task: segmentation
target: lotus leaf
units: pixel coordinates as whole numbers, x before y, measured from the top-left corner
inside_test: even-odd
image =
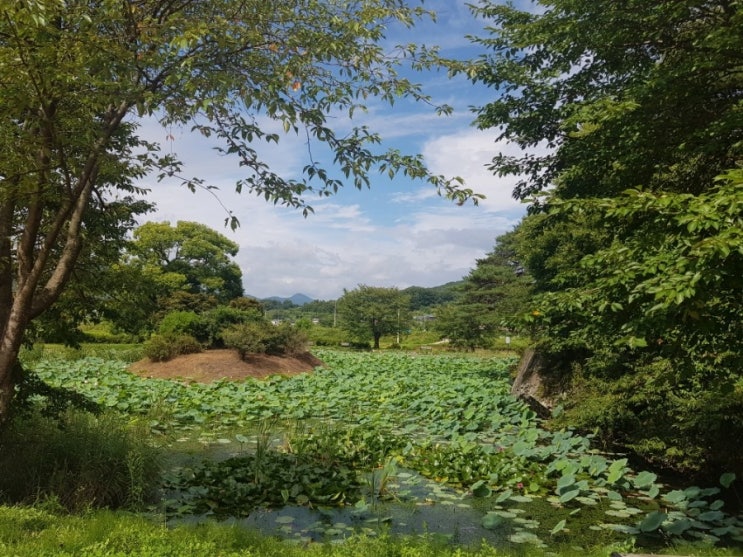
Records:
[[[651,532],[657,530],[666,519],[667,517],[666,513],[658,511],[652,511],[643,519],[639,525],[639,529],[643,532]]]

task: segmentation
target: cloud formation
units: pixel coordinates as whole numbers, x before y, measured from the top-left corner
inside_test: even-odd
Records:
[[[246,293],[257,297],[288,296],[300,292],[319,299],[334,299],[361,283],[376,286],[435,286],[463,278],[493,246],[496,237],[516,226],[526,208],[510,196],[516,179],[495,177],[486,167],[496,153],[514,147],[496,142],[497,132],[472,129],[470,105],[483,104],[489,93],[461,79],[449,82],[442,73],[423,74],[425,89],[434,96],[434,102],[448,102],[455,106],[454,116],[437,117],[430,106],[403,101],[390,108],[374,102],[358,121],[381,133],[388,146],[409,154],[422,153],[431,172],[449,177],[461,176],[470,188],[487,196],[477,207],[468,204],[460,207],[438,195],[431,186],[402,177],[372,176],[371,190],[344,189],[334,197],[318,199],[312,203],[315,212],[305,219],[297,210],[273,205],[247,193],[238,196],[233,189],[242,172],[235,160],[218,155],[210,141],[186,129],[163,129],[154,121],[142,122],[141,134],[178,154],[184,162],[184,175],[204,178],[209,185],[219,188],[214,194],[202,190],[192,194],[172,181],[155,184],[150,180],[142,183],[151,187],[149,198],[157,204],[158,210],[146,220],[164,221],[193,220],[214,228],[238,243],[240,247],[236,260],[242,269]],[[466,32],[479,32],[482,23],[473,21],[464,1],[444,2],[437,0],[431,7],[440,9],[438,25],[428,24],[418,31],[434,37],[444,48],[461,49],[467,46]],[[282,134],[279,144],[256,144],[255,148],[276,173],[288,178],[301,178],[301,170],[308,161],[306,137]],[[235,232],[224,226],[227,207],[242,223]],[[278,133],[278,124],[261,120],[263,127]],[[342,128],[351,127],[351,122],[341,120],[336,123]],[[326,156],[322,150],[313,148],[313,156]],[[412,35],[407,42],[420,38]]]

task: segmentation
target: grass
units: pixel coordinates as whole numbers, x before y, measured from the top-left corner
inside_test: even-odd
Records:
[[[60,515],[41,508],[0,506],[0,554],[21,557],[73,556],[100,557],[138,556],[147,557],[178,557],[186,555],[190,557],[347,557],[535,557],[547,554],[535,549],[512,551],[483,545],[469,548],[453,548],[432,537],[424,536],[401,538],[352,536],[340,544],[313,543],[305,544],[292,544],[236,526],[214,523],[168,528],[164,522],[151,518],[118,512],[97,511],[79,515]],[[595,548],[591,551],[564,549],[552,554],[564,557],[582,556],[607,557],[613,551],[632,551],[632,546]],[[734,556],[730,550],[702,549],[691,546],[681,546],[670,549],[671,553],[694,556]]]
[[[140,422],[125,419],[110,410],[97,415],[76,409],[68,409],[58,417],[44,416],[34,412],[18,416],[0,434],[0,501],[27,503],[36,501],[53,502],[57,506],[73,511],[79,511],[92,507],[142,507],[152,496],[158,484],[160,461],[159,452],[149,444],[149,430]]]
[[[139,344],[91,343],[83,344],[76,348],[57,344],[47,344],[39,343],[30,348],[22,348],[19,358],[24,366],[31,366],[35,363],[44,360],[59,360],[72,361],[88,357],[96,357],[104,359],[122,361],[130,363],[140,360],[144,357],[144,346]]]

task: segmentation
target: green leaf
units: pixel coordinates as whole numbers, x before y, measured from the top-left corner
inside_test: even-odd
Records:
[[[506,490],[499,494],[495,501],[497,503],[495,504],[501,503],[509,499],[513,493],[511,489],[506,489]]]
[[[554,535],[565,529],[566,525],[566,520],[562,519],[554,526],[550,532],[551,535]]]
[[[617,482],[624,477],[625,470],[627,463],[627,458],[615,461],[609,466],[607,478],[607,483],[613,484]]]
[[[639,525],[639,529],[643,532],[651,532],[657,530],[665,520],[667,517],[666,513],[658,511],[653,511],[647,515],[643,521]]]
[[[580,493],[580,489],[576,488],[571,490],[564,492],[560,495],[559,500],[560,503],[566,503],[576,498]]]
[[[680,490],[674,490],[664,495],[663,499],[669,503],[674,504],[678,504],[687,500],[687,497],[684,491]]]
[[[484,480],[480,480],[471,486],[471,490],[472,494],[476,497],[488,497],[492,494],[492,490],[487,484]]]
[[[517,532],[509,536],[509,540],[514,543],[528,543],[538,545],[542,544],[541,540],[539,539],[537,535],[530,532]]]
[[[724,513],[719,510],[711,510],[700,514],[696,518],[701,521],[706,522],[715,522],[721,520],[725,516]]]
[[[632,480],[636,488],[641,489],[648,487],[657,479],[657,475],[653,473],[646,471],[642,471]]]
[[[506,519],[497,514],[492,512],[488,512],[483,518],[482,523],[483,527],[487,529],[493,529],[497,528],[505,523]]]
[[[719,481],[722,486],[726,488],[729,488],[731,484],[736,480],[736,474],[731,472],[726,473],[722,474]]]
[[[566,476],[562,476],[557,480],[556,485],[557,489],[560,490],[569,486],[575,484],[576,480],[575,476],[571,475]]]
[[[657,485],[652,485],[646,494],[649,498],[653,499],[655,498],[659,495],[660,491],[660,487]]]
[[[677,536],[681,536],[685,532],[692,527],[692,522],[688,519],[684,518],[664,525],[663,528],[666,531],[672,534]]]
[[[711,503],[709,507],[709,509],[714,511],[719,510],[723,508],[725,504],[723,500],[718,499]]]
[[[610,490],[606,493],[607,497],[610,501],[622,501],[623,499],[621,494],[615,491]]]

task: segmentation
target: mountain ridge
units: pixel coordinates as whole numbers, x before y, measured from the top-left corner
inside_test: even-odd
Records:
[[[316,300],[302,293],[296,293],[289,297],[273,296],[261,299],[261,301],[265,300],[269,301],[273,301],[281,303],[289,301],[295,305],[301,306]]]

